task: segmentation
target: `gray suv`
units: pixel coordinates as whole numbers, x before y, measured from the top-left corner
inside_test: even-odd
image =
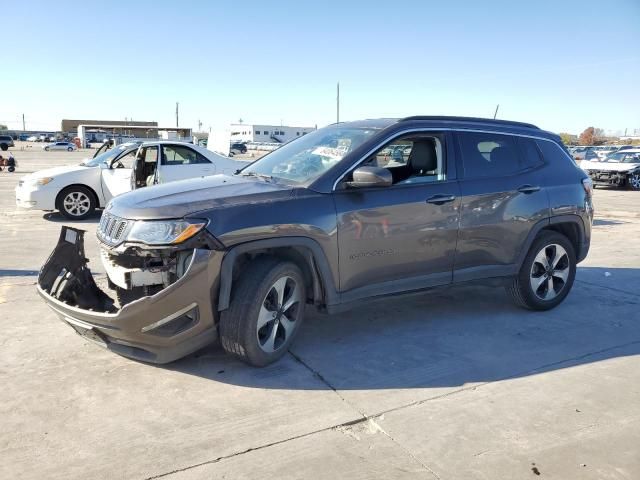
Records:
[[[9,147],[15,147],[13,139],[10,135],[0,135],[0,150],[4,151],[8,150]]]
[[[101,217],[98,234],[107,281],[99,287],[86,265],[82,231],[64,226],[58,244],[39,274],[38,291],[54,311],[80,334],[120,354],[144,361],[166,364],[220,339],[223,349],[250,364],[263,367],[282,356],[296,336],[308,307],[331,314],[370,299],[473,281],[493,286],[502,284],[518,306],[544,311],[560,304],[572,288],[577,264],[588,255],[593,214],[591,181],[567,153],[558,136],[526,123],[470,118],[419,116],[400,119],[379,119],[335,124],[301,137],[229,176],[221,175],[176,182],[130,192],[112,200]]]

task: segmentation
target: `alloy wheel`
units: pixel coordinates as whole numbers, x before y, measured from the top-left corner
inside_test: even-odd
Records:
[[[636,190],[640,190],[640,173],[635,173],[630,177],[629,182],[632,188]]]
[[[66,212],[73,216],[79,217],[86,214],[89,210],[91,206],[91,201],[89,197],[84,193],[79,191],[74,191],[69,193],[64,197],[63,202],[63,206]]]
[[[561,245],[555,244],[550,244],[541,249],[534,259],[530,274],[530,286],[535,295],[540,299],[547,301],[551,300],[558,296],[565,287],[569,277],[570,271],[570,262],[569,257],[566,251]]]
[[[299,312],[303,305],[302,290],[294,278],[288,276],[284,276],[276,280],[267,293],[262,303],[258,316],[256,332],[259,346],[265,353],[271,353],[279,349],[293,334],[298,325]]]

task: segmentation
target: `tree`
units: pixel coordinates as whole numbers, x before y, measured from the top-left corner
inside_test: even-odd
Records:
[[[580,135],[579,139],[579,143],[582,145],[593,145],[594,141],[595,131],[594,127],[589,127],[583,131]]]
[[[1,124],[0,125],[0,131],[7,130],[8,130],[8,129],[7,125]]]
[[[561,138],[562,142],[566,145],[570,145],[575,142],[577,138],[576,136],[568,133],[563,132],[558,134]]]

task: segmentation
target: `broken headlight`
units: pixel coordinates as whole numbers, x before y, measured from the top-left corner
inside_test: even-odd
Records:
[[[167,220],[163,221],[136,221],[127,234],[127,241],[144,243],[150,245],[159,245],[178,244],[192,237],[202,230],[208,223],[204,220]]]

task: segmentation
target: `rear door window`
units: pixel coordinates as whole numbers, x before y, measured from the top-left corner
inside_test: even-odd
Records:
[[[210,164],[211,162],[202,155],[187,147],[174,145],[167,145],[163,147],[162,165],[168,165],[166,166],[177,165]]]
[[[523,169],[515,139],[509,135],[489,133],[461,132],[458,135],[462,157],[465,178],[498,177],[513,174]]]

